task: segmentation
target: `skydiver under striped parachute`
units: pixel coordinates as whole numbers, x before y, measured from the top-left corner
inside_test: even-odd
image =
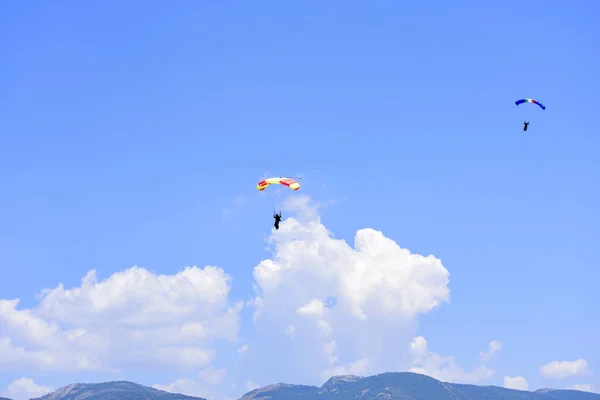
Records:
[[[516,101],[515,103],[518,107],[521,104],[526,103],[530,103],[538,105],[543,110],[547,109],[546,108],[543,104],[533,99],[528,98],[524,98]],[[529,121],[524,121],[523,124],[524,124],[523,131],[527,131],[529,125]]]
[[[290,177],[279,177],[275,178],[268,178],[261,181],[257,185],[257,190],[264,191],[268,186],[276,184],[285,186],[295,191],[300,188],[300,184],[294,179]],[[279,228],[279,224],[282,218],[282,213],[280,210],[279,214],[274,213],[273,217],[275,220],[274,226],[277,231]],[[302,179],[300,176],[296,179]]]
[[[274,226],[277,231],[279,228],[279,224],[282,218],[282,213],[281,210],[279,214],[275,213],[274,212],[273,218],[274,216],[275,220]]]

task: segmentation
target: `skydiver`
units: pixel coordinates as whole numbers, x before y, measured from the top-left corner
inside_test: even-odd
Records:
[[[528,121],[524,121],[524,126],[523,130],[526,131],[527,131],[529,123]]]
[[[274,226],[277,231],[279,228],[279,224],[282,218],[282,215],[281,210],[279,214],[275,213],[273,216],[275,220]]]

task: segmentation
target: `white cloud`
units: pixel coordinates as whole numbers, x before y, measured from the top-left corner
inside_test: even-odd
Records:
[[[496,340],[492,340],[489,344],[488,346],[488,350],[487,352],[483,352],[483,351],[479,353],[479,358],[484,361],[488,361],[493,357],[495,353],[499,352],[501,350],[502,346],[501,342],[500,342]]]
[[[423,336],[418,336],[410,343],[410,349],[413,356],[413,367],[409,369],[412,372],[428,375],[436,379],[447,382],[468,383],[474,384],[484,382],[491,378],[495,372],[484,365],[479,365],[471,372],[467,372],[457,365],[453,357],[449,356],[442,356],[428,350],[428,345],[426,340]]]
[[[293,325],[289,325],[286,329],[285,331],[285,335],[292,339],[294,338],[294,336],[296,329]]]
[[[504,376],[504,387],[510,389],[522,390],[525,391],[529,389],[526,379],[521,376],[512,377],[508,376]]]
[[[227,369],[216,369],[213,367],[208,367],[199,373],[200,378],[205,382],[213,386],[217,385],[221,383],[225,377],[227,373]]]
[[[243,344],[237,342],[242,303],[232,304],[229,298],[230,277],[217,267],[191,267],[172,275],[158,275],[137,266],[114,274],[103,280],[98,280],[95,271],[90,271],[76,288],[65,289],[62,284],[43,292],[38,306],[29,309],[19,308],[19,300],[0,300],[0,367],[20,366],[51,370],[95,369],[113,371],[159,367],[178,374],[165,379],[180,378],[169,383],[153,386],[163,390],[214,399],[242,396],[237,391],[254,389],[259,386],[255,381],[318,384],[333,375],[350,374],[363,376],[386,371],[409,370],[450,382],[479,383],[487,381],[495,372],[484,365],[477,365],[469,373],[457,365],[454,358],[429,351],[425,338],[416,335],[419,316],[430,312],[450,301],[449,272],[437,257],[413,254],[374,229],[362,229],[356,232],[353,245],[333,236],[321,223],[316,207],[305,197],[295,196],[284,205],[287,217],[269,239],[272,255],[254,267],[255,295],[247,304],[253,313],[254,335],[244,331]],[[231,353],[245,355],[228,364],[229,370],[215,368],[217,338],[232,342]],[[494,340],[479,357],[487,361],[502,348],[501,343]],[[521,377],[505,377],[505,386],[522,384]],[[240,382],[239,389],[230,385],[234,381]]]
[[[594,392],[594,386],[590,384],[576,384],[566,387],[566,389],[568,389],[581,391],[588,392]]]
[[[293,195],[284,204],[285,215],[293,215],[282,221],[279,231],[274,231],[269,240],[272,257],[261,262],[254,269],[256,296],[251,304],[255,311],[254,322],[259,340],[251,344],[258,354],[275,362],[269,368],[274,374],[262,376],[254,375],[261,380],[305,382],[316,383],[315,379],[339,372],[358,371],[365,374],[399,369],[409,356],[407,346],[416,331],[418,315],[429,313],[450,300],[449,273],[437,257],[413,254],[374,229],[361,229],[356,233],[353,247],[343,240],[335,238],[321,223],[316,208],[307,197]],[[295,344],[290,346],[285,334],[293,336]]]
[[[287,219],[272,238],[276,246],[275,259],[264,260],[255,268],[254,275],[258,285],[263,292],[272,293],[288,286],[292,277],[301,278],[306,285],[312,280],[317,289],[328,289],[326,296],[334,291],[339,303],[357,318],[366,319],[369,313],[372,317],[395,314],[405,317],[412,317],[432,310],[449,300],[448,275],[440,260],[431,255],[426,257],[411,253],[377,231],[368,228],[357,231],[354,250],[344,241],[334,239],[316,217],[306,198],[297,198],[287,203],[287,208],[301,211],[305,224],[294,218]]]
[[[309,303],[297,309],[298,314],[306,315],[315,316],[320,318],[323,314],[325,310],[324,304],[321,300],[317,299],[312,299]]]
[[[0,391],[0,396],[5,396],[15,400],[25,400],[42,396],[55,390],[50,387],[36,384],[33,379],[22,377],[11,382],[6,389]]]
[[[216,357],[211,345],[212,339],[221,338],[232,341],[237,339],[240,305],[229,306],[229,276],[221,269],[214,267],[189,267],[173,275],[157,275],[140,267],[132,267],[99,281],[93,269],[82,279],[80,287],[65,289],[61,283],[55,288],[42,291],[39,305],[31,309],[18,309],[19,300],[0,300],[0,353],[0,365],[13,369],[20,367],[60,370],[102,370],[113,371],[133,366],[152,368],[151,366],[189,368],[196,368],[208,365]]]
[[[151,386],[154,388],[172,393],[176,393],[205,398],[213,400],[223,398],[223,390],[218,386],[223,383],[224,379],[227,374],[227,370],[223,369],[217,369],[211,366],[204,369],[198,373],[198,379],[186,377],[178,379],[168,384],[156,384]]]
[[[183,394],[191,396],[207,398],[207,389],[201,385],[195,380],[187,378],[182,378],[167,384],[156,384],[151,386],[156,389],[161,390],[172,393]]]
[[[588,368],[588,362],[584,359],[578,359],[574,361],[553,361],[547,364],[541,366],[539,370],[543,377],[553,379],[562,379],[567,377],[585,375],[591,374],[591,372]]]
[[[368,368],[369,364],[369,360],[365,358],[357,360],[346,365],[341,365],[326,371],[322,374],[323,379],[327,379],[332,376],[349,375],[362,376],[366,375]]]

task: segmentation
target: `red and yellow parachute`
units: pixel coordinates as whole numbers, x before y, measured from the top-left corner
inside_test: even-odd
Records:
[[[293,190],[298,190],[300,187],[300,185],[295,179],[287,177],[277,177],[275,178],[268,178],[261,181],[257,184],[257,190],[263,191],[269,186],[275,184],[286,186]]]

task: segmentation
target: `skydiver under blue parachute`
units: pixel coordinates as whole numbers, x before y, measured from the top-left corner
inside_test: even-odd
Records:
[[[538,105],[543,110],[547,109],[546,108],[543,104],[533,99],[529,98],[525,98],[516,101],[515,103],[518,107],[521,104],[526,103],[530,103]],[[530,125],[529,121],[524,121],[523,124],[524,124],[523,131],[527,131],[528,129],[529,123]]]

